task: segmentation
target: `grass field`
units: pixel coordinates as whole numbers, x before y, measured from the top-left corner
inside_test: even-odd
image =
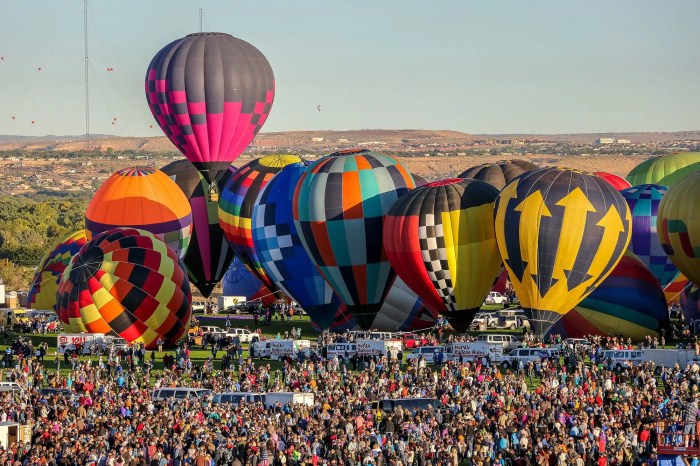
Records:
[[[278,333],[284,338],[284,332],[289,331],[293,328],[301,328],[302,338],[315,341],[318,335],[307,316],[296,316],[289,320],[282,321],[278,319],[273,319],[270,325],[264,325],[260,327],[263,335],[269,338],[275,338]],[[35,346],[46,342],[49,348],[43,364],[48,371],[55,372],[56,368],[55,359],[55,352],[58,334],[23,334],[9,333],[6,341],[0,347],[3,351],[10,344],[15,337],[20,336],[30,339]],[[214,316],[196,315],[200,325],[214,325],[224,328],[228,318],[230,328],[247,328],[254,331],[254,318],[248,315]],[[193,365],[200,365],[213,356],[210,349],[203,349],[198,346],[190,349],[190,355]],[[272,370],[279,370],[283,364],[278,361],[268,360],[255,361],[256,364],[269,364]],[[156,361],[153,369],[160,372],[163,368],[162,359],[165,353],[156,353]],[[221,358],[225,353],[220,350],[213,362],[215,370],[221,370]],[[66,366],[62,356],[60,356],[61,364],[60,373],[63,377],[69,373],[70,365]],[[518,330],[514,331],[498,329],[489,332],[502,333],[522,333]],[[92,359],[95,364],[100,357],[81,356],[81,360]],[[248,358],[247,344],[244,344],[243,358]],[[151,352],[146,351],[146,360],[150,362]],[[469,334],[476,335],[483,332],[470,330]],[[500,309],[502,306],[494,306]]]

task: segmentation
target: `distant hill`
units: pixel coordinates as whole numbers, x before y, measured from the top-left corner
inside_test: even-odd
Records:
[[[557,142],[566,142],[580,144],[592,143],[598,138],[608,138],[625,139],[629,140],[633,143],[649,143],[667,141],[700,140],[700,130],[692,131],[666,132],[647,132],[617,133],[613,132],[609,133],[587,133],[565,134],[542,135],[534,134],[519,134],[477,135],[481,138],[534,138],[554,141]]]
[[[383,144],[394,146],[402,144],[418,145],[467,146],[479,140],[490,139],[524,139],[581,144],[593,143],[597,137],[611,137],[629,140],[634,143],[646,143],[666,141],[700,140],[700,131],[631,133],[599,133],[547,135],[525,134],[475,135],[456,131],[442,130],[401,130],[364,129],[343,131],[301,131],[260,133],[251,145],[252,149],[296,148],[310,150],[328,147],[355,147],[364,145]],[[26,136],[0,135],[0,150],[43,150],[76,151],[84,148],[84,136]],[[110,149],[114,151],[139,150],[158,152],[176,152],[175,148],[166,137],[121,137],[106,135],[92,135],[92,145],[103,151]]]

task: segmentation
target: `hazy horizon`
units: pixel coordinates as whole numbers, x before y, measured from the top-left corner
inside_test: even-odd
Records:
[[[447,0],[429,9],[420,1],[353,2],[309,0],[291,3],[280,0],[230,2],[173,0],[167,4],[127,0],[117,3],[91,2],[89,10],[91,132],[130,137],[162,136],[149,111],[143,92],[144,71],[154,54],[168,42],[198,30],[197,8],[204,8],[203,30],[227,32],[250,42],[267,55],[278,83],[274,107],[262,132],[351,130],[363,128],[449,130],[485,135],[512,134],[571,134],[693,131],[700,127],[700,47],[696,38],[695,20],[700,14],[700,1],[685,0],[665,4],[648,0],[551,2],[546,0],[486,2]],[[38,0],[6,4],[0,23],[0,135],[84,135],[83,46],[83,2]]]

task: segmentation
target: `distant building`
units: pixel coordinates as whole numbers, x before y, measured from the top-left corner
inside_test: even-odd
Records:
[[[600,145],[607,144],[613,144],[615,143],[615,139],[613,138],[597,138],[595,141],[595,143]]]
[[[618,144],[630,144],[631,142],[630,140],[626,139],[617,139],[616,142]]]
[[[311,141],[314,142],[323,142],[324,140],[324,138],[322,137],[315,137],[311,138]]]

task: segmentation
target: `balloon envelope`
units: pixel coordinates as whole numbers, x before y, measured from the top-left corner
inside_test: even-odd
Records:
[[[178,186],[164,173],[157,169],[145,167],[121,169],[108,178],[96,192],[88,206],[85,217],[85,228],[89,240],[100,233],[119,227],[129,227],[149,231],[175,250],[180,258],[184,257],[190,240],[192,229],[192,213],[188,200]]]
[[[662,247],[657,234],[657,220],[658,208],[662,198],[668,189],[664,186],[651,184],[646,184],[625,189],[620,191],[627,202],[632,214],[632,237],[629,248],[651,271],[657,278],[662,287],[671,282],[678,274],[678,270],[673,264]]]
[[[620,190],[626,189],[631,187],[630,183],[622,177],[610,173],[604,172],[594,172],[595,175],[603,179],[612,185],[615,189]]]
[[[188,199],[192,212],[192,235],[183,261],[191,283],[197,287],[204,297],[209,297],[213,289],[219,282],[225,273],[233,258],[233,251],[230,247],[219,225],[218,216],[218,202],[210,200],[210,184],[204,177],[192,164],[185,160],[178,160],[163,167],[160,169],[176,183]],[[231,166],[217,178],[219,192],[235,170]]]
[[[118,228],[97,235],[80,249],[62,275],[57,294],[57,312],[66,332],[103,333],[122,337],[129,342],[140,342],[150,349],[156,348],[158,339],[169,345],[185,337],[190,324],[191,310],[191,293],[188,279],[181,262],[173,250],[149,232],[130,228]]]
[[[646,335],[657,336],[662,328],[667,327],[669,322],[666,300],[655,276],[648,270],[643,262],[633,254],[628,252],[620,261],[609,276],[587,297],[571,311],[563,316],[549,331],[553,334],[560,334],[564,338],[581,338],[587,335],[599,335],[604,336],[621,334],[625,338],[631,338],[636,341],[643,340]]]
[[[626,202],[617,190],[597,176],[583,172],[557,167],[549,167],[526,173],[507,185],[497,197],[494,219],[497,243],[513,286],[537,333],[541,336],[562,315],[569,311],[588,295],[612,272],[628,245],[631,235],[631,215]]]
[[[42,259],[38,266],[32,282],[32,286],[28,295],[28,307],[32,309],[49,309],[54,310],[56,302],[56,293],[59,281],[63,272],[70,262],[73,256],[78,253],[83,245],[88,241],[85,230],[82,229],[75,232],[63,240],[58,242],[54,246]]]
[[[190,162],[211,182],[241,154],[257,134],[265,122],[273,104],[275,87],[274,75],[268,62],[262,53],[252,45],[228,34],[207,32],[188,35],[169,44],[159,51],[152,60],[147,71],[145,83],[146,96],[151,112],[165,134]]]
[[[644,184],[659,184],[664,186],[671,187],[682,178],[690,173],[700,170],[700,152],[687,152],[654,157],[643,162],[631,170],[626,178],[632,186]]]
[[[306,167],[305,163],[286,165],[262,190],[253,208],[252,217],[252,231],[253,245],[261,264],[270,280],[303,308],[313,322],[323,329],[329,328],[341,304],[341,300],[322,276],[306,251],[297,232],[292,213],[292,203],[296,186]]]
[[[269,306],[274,304],[276,298],[248,268],[235,256],[232,262],[222,281],[223,296],[234,296],[245,297],[247,301],[253,301],[260,300],[264,306]]]
[[[692,282],[696,284],[700,282],[700,171],[696,171],[679,181],[666,192],[659,205],[657,220],[657,231],[662,247],[676,267]]]
[[[498,251],[493,225],[493,209],[498,190],[487,183],[477,180],[450,179],[427,184],[404,195],[389,209],[384,224],[384,247],[388,258],[396,272],[409,287],[420,296],[431,310],[444,314],[457,331],[466,331],[501,271],[502,260]]]
[[[691,284],[691,286],[686,287],[682,292],[680,296],[680,304],[684,317],[686,323],[690,323],[696,320],[700,319],[700,288]]]
[[[272,155],[256,159],[242,166],[227,182],[221,192],[218,211],[219,224],[236,255],[260,280],[270,291],[275,291],[276,287],[263,268],[253,244],[251,224],[254,205],[261,191],[272,178],[287,165],[302,162],[298,157],[291,155]]]
[[[685,277],[682,273],[678,273],[674,280],[665,287],[664,288],[664,292],[666,299],[668,305],[676,304],[679,303],[681,295],[684,289],[688,287],[692,286],[692,282],[688,281],[687,277]]]
[[[293,205],[293,212],[297,231],[306,250],[325,278],[347,306],[349,311],[362,328],[368,329],[380,308],[394,276],[391,266],[385,256],[382,244],[383,217],[397,199],[415,186],[412,177],[405,167],[389,156],[366,150],[351,150],[334,153],[315,162],[305,171],[296,188]]]
[[[507,184],[520,175],[526,172],[541,168],[536,164],[527,160],[517,159],[512,160],[504,160],[493,163],[487,163],[470,168],[459,175],[459,178],[470,179],[475,179],[486,182],[500,191]]]
[[[430,310],[422,304],[422,300],[402,281],[400,277],[396,277],[394,282],[390,289],[382,306],[371,326],[372,330],[393,332],[398,331],[414,332],[433,328],[437,324],[438,314]],[[359,327],[344,305],[337,310],[333,321],[329,329],[332,333],[342,333]],[[320,331],[320,327],[314,325],[315,330]]]

